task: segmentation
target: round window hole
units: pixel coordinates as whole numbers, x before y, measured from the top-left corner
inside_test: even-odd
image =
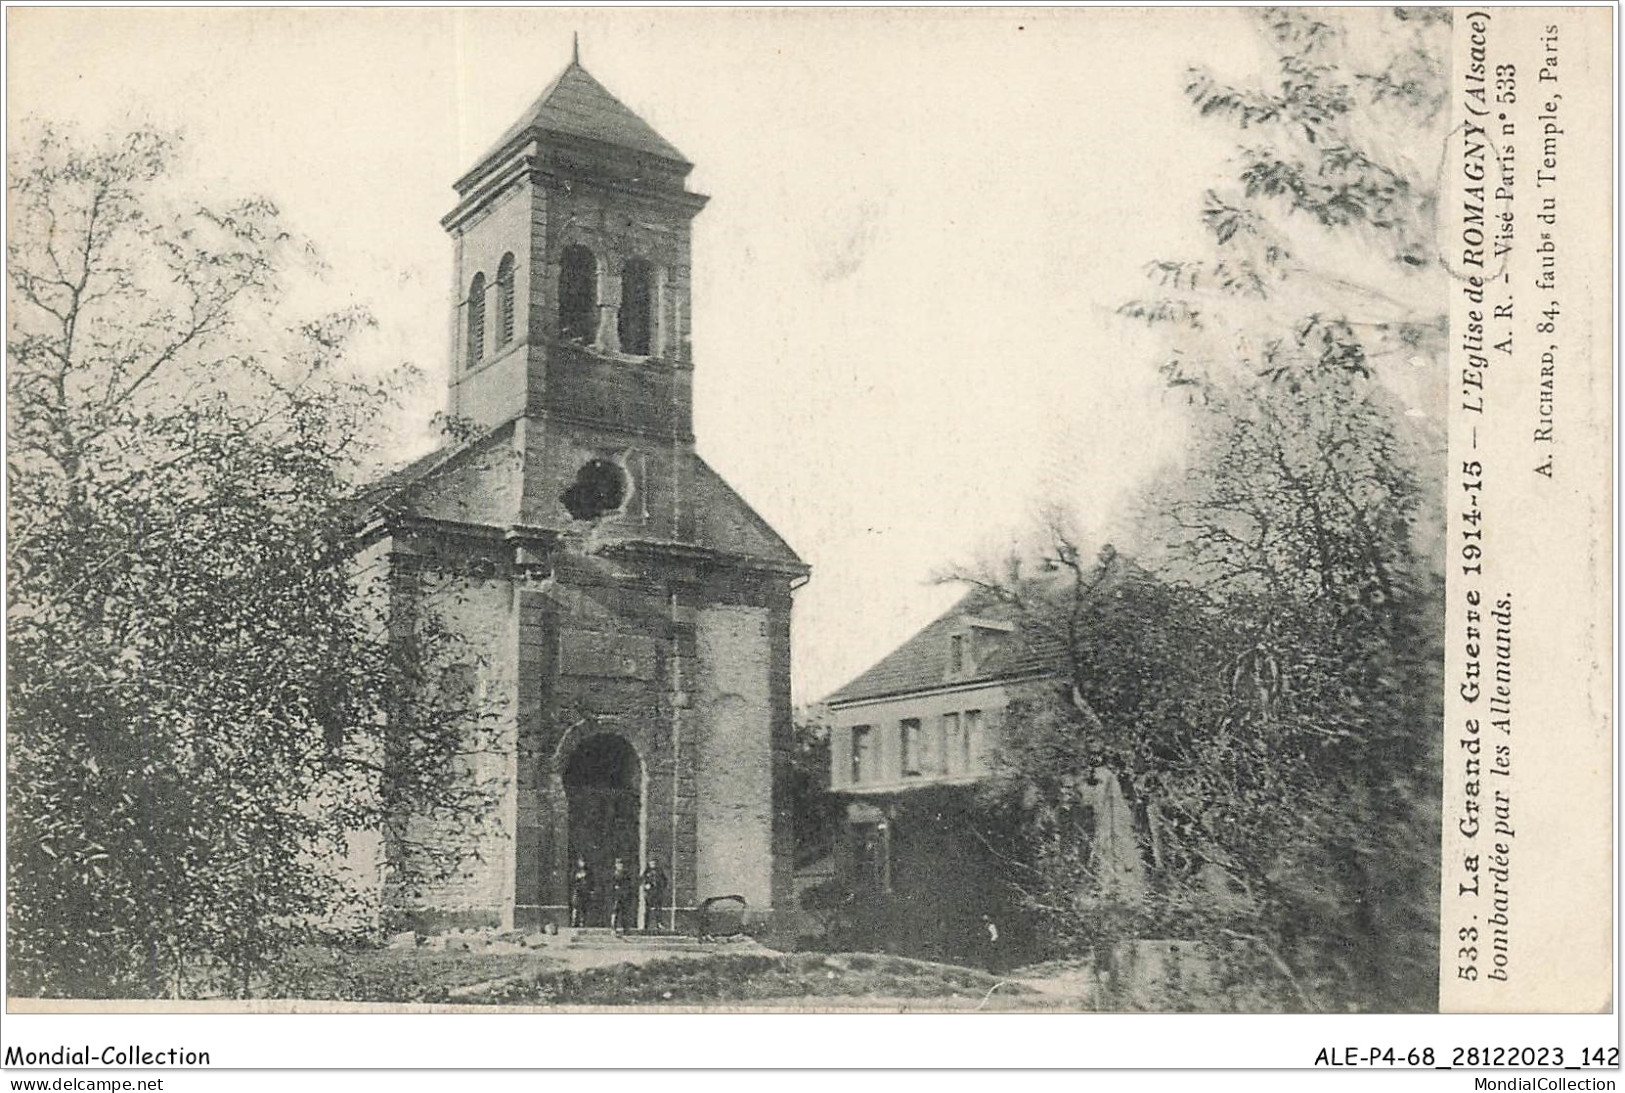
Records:
[[[619,511],[626,501],[628,486],[626,472],[617,464],[609,460],[594,458],[580,468],[574,482],[561,496],[562,504],[574,520],[595,519]]]

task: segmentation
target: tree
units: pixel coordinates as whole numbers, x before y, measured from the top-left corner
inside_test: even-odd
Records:
[[[1190,440],[1183,468],[1147,490],[1135,523],[1140,565],[1084,556],[1077,535],[1052,522],[1036,579],[1019,565],[967,575],[1022,609],[1025,629],[1059,650],[1064,684],[1011,710],[995,804],[1021,813],[1011,875],[1062,945],[1092,947],[1103,959],[1127,936],[1199,937],[1232,979],[1272,996],[1257,1003],[1307,1009],[1428,1009],[1436,998],[1437,799],[1442,575],[1439,499],[1419,486],[1442,451],[1439,391],[1444,347],[1446,266],[1435,246],[1449,13],[1440,9],[1337,12],[1265,9],[1254,16],[1275,71],[1244,87],[1193,68],[1186,90],[1199,115],[1234,126],[1240,136],[1233,181],[1205,192],[1200,211],[1211,253],[1147,266],[1156,293],[1119,309],[1167,334],[1163,378],[1190,401]],[[1148,884],[1131,899],[1106,887],[1098,827],[1088,815],[1104,771],[1133,807]]]
[[[1100,970],[1114,976],[1121,944],[1136,938],[1191,935],[1171,907],[1171,884],[1200,863],[1189,833],[1156,822],[1166,780],[1200,733],[1221,711],[1213,680],[1221,676],[1228,634],[1198,590],[1166,581],[1109,545],[1093,557],[1080,546],[1083,537],[1071,522],[1052,513],[1031,559],[1013,555],[1000,566],[950,574],[1010,608],[1029,656],[1050,661],[1057,670],[1051,682],[1016,696],[1003,717],[993,777],[981,790],[982,830],[994,853],[1008,864],[1007,879],[1055,949],[1089,954]]]
[[[1161,294],[1129,301],[1119,311],[1169,332],[1172,350],[1161,366],[1170,385],[1199,388],[1211,378],[1244,374],[1279,379],[1304,368],[1325,368],[1378,377],[1419,405],[1431,396],[1415,388],[1416,358],[1439,364],[1447,333],[1446,292],[1449,270],[1438,244],[1440,165],[1445,143],[1450,14],[1448,8],[1329,10],[1264,8],[1253,13],[1265,53],[1277,70],[1251,85],[1231,85],[1203,66],[1190,69],[1185,91],[1201,117],[1233,126],[1240,137],[1232,181],[1204,192],[1199,215],[1212,249],[1208,256],[1151,261],[1146,272]]]
[[[838,802],[830,794],[830,737],[827,712],[820,706],[798,708],[795,712],[790,767],[789,798],[794,830],[795,862],[798,866],[812,864],[828,856],[834,850],[834,841],[840,823]]]
[[[1235,127],[1240,137],[1234,182],[1205,194],[1201,216],[1214,249],[1197,263],[1154,262],[1149,271],[1181,304],[1162,325],[1174,350],[1163,371],[1170,384],[1194,395],[1193,480],[1161,506],[1161,537],[1192,583],[1217,598],[1252,648],[1235,661],[1235,688],[1260,695],[1250,721],[1303,744],[1304,776],[1289,784],[1305,798],[1318,842],[1281,849],[1273,897],[1287,946],[1299,935],[1319,938],[1322,959],[1299,962],[1328,976],[1333,1004],[1431,1006],[1436,976],[1437,798],[1443,564],[1442,497],[1420,484],[1441,481],[1448,262],[1438,243],[1451,17],[1447,9],[1394,8],[1336,12],[1263,8],[1254,17],[1276,72],[1251,85],[1234,86],[1193,68],[1186,90],[1200,115]],[[1156,318],[1130,303],[1124,313]]]
[[[1070,522],[1051,514],[1032,560],[1011,556],[1001,566],[951,574],[1013,610],[1016,640],[1057,669],[1052,681],[1015,697],[1003,717],[994,775],[979,792],[980,831],[993,853],[1007,864],[1007,882],[1037,919],[1053,948],[1090,954],[1099,969],[1112,973],[1121,943],[1137,937],[1167,936],[1167,919],[1153,904],[1163,886],[1146,883],[1149,867],[1188,855],[1189,849],[1153,839],[1147,810],[1155,784],[1198,726],[1209,720],[1212,689],[1206,685],[1222,660],[1211,622],[1194,592],[1165,582],[1108,545],[1092,558],[1080,545],[1082,537]]]
[[[1183,491],[1164,496],[1158,528],[1170,550],[1162,571],[1200,591],[1224,618],[1228,646],[1220,679],[1227,705],[1217,734],[1198,738],[1188,775],[1231,769],[1243,776],[1241,793],[1197,778],[1194,796],[1169,799],[1165,811],[1214,847],[1201,853],[1241,879],[1260,916],[1252,940],[1263,938],[1283,966],[1294,968],[1304,1005],[1413,1008],[1430,1006],[1436,985],[1437,799],[1442,592],[1438,563],[1420,551],[1412,523],[1425,511],[1412,462],[1395,426],[1401,420],[1366,380],[1332,370],[1290,385],[1261,380],[1214,404]]]
[[[1448,263],[1437,245],[1450,15],[1444,8],[1332,12],[1263,8],[1254,17],[1275,71],[1251,85],[1229,85],[1204,69],[1192,69],[1186,91],[1200,115],[1235,127],[1240,136],[1233,182],[1205,193],[1201,213],[1213,254],[1195,262],[1153,261],[1148,272],[1169,294],[1159,303],[1131,302],[1122,311],[1165,329],[1172,351],[1163,372],[1171,387],[1193,395],[1191,478],[1146,506],[1170,574],[1216,601],[1240,642],[1229,669],[1232,696],[1255,696],[1233,724],[1255,731],[1304,817],[1301,833],[1257,815],[1217,813],[1238,830],[1251,830],[1252,872],[1267,882],[1250,893],[1269,919],[1277,964],[1300,969],[1303,1004],[1430,1006],[1436,972],[1437,766],[1442,556],[1440,497],[1418,483],[1435,480],[1443,448],[1442,409]]]
[[[1212,434],[1193,460],[1197,475],[1142,532],[1166,534],[1163,554],[1142,566],[1109,549],[1091,560],[1068,529],[1055,523],[1036,572],[1013,562],[997,573],[960,574],[1017,609],[1022,638],[1057,660],[1058,681],[1012,705],[1005,718],[997,773],[983,797],[1011,882],[1060,948],[1091,952],[1100,968],[1113,971],[1120,943],[1137,937],[1200,939],[1233,985],[1252,993],[1234,1003],[1320,1010],[1426,1008],[1435,992],[1434,904],[1437,886],[1438,589],[1413,564],[1406,516],[1415,492],[1404,473],[1384,481],[1365,465],[1383,455],[1378,440],[1338,447],[1346,415],[1320,413],[1335,423],[1309,451],[1289,454],[1304,437],[1252,402],[1249,425]],[[1323,477],[1314,491],[1299,488],[1311,471]]]
[[[282,295],[304,252],[267,200],[193,204],[174,192],[175,141],[140,130],[95,150],[47,128],[12,162],[8,353],[9,619],[8,960],[13,993],[91,996],[246,990],[278,951],[333,923],[353,886],[345,868],[354,832],[402,827],[405,814],[466,806],[468,788],[443,774],[477,739],[467,716],[428,686],[434,655],[449,651],[430,617],[391,632],[356,584],[349,499],[396,381],[370,382],[357,377],[348,350],[370,319],[357,310],[284,325]]]

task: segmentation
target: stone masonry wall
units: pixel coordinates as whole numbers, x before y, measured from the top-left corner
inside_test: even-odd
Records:
[[[472,673],[476,703],[485,718],[475,731],[485,735],[488,748],[459,758],[449,776],[477,779],[494,797],[493,807],[485,814],[451,823],[417,819],[411,829],[414,840],[434,841],[459,849],[462,858],[452,876],[422,889],[414,901],[420,908],[432,910],[436,924],[506,924],[512,907],[516,707],[512,593],[508,580],[424,572],[416,577],[424,606],[436,614],[452,637],[442,658],[449,663],[431,668],[430,685],[440,682],[448,668]]]
[[[533,282],[531,252],[526,245],[533,204],[537,201],[533,185],[519,181],[458,227],[454,233],[456,282],[452,299],[457,302],[452,321],[448,411],[490,426],[511,419],[523,410],[531,328]],[[484,353],[479,361],[468,360],[468,321],[471,315],[470,292],[475,274],[483,274],[487,283],[484,304]],[[505,253],[514,258],[514,322],[511,339],[503,342],[499,326],[498,270]]]
[[[770,612],[763,607],[717,606],[700,610],[698,624],[697,776],[698,780],[697,899],[730,894],[744,895],[752,912],[765,912],[772,907],[772,714],[769,690],[770,644]]]

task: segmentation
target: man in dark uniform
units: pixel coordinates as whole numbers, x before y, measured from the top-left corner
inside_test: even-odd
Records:
[[[570,923],[572,927],[583,927],[587,925],[586,921],[593,894],[593,883],[591,873],[584,859],[578,858],[570,881]]]
[[[666,878],[658,866],[651,860],[646,865],[640,877],[640,883],[643,899],[643,916],[642,929],[646,931],[659,928],[659,913],[664,901]]]
[[[624,859],[615,858],[611,883],[610,927],[617,933],[624,933],[630,924],[634,924],[636,919],[637,893],[636,879],[627,870]]]

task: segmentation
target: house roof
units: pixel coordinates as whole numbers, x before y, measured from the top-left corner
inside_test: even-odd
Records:
[[[576,61],[572,61],[482,158],[482,162],[524,134],[532,130],[590,139],[685,165],[689,163],[678,150],[614,96]]]
[[[1013,631],[998,639],[991,650],[971,664],[966,672],[949,674],[950,638],[979,622],[1014,623],[1014,611],[988,593],[978,590],[970,593],[880,661],[826,698],[825,703],[836,704],[895,696],[952,685],[983,683],[1029,677],[1055,670],[1063,651],[1059,640]]]

